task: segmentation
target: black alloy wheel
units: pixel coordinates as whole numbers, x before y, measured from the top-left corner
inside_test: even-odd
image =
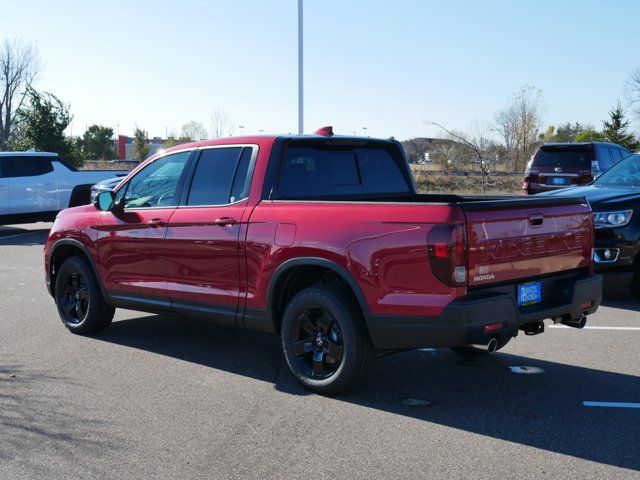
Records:
[[[108,304],[103,297],[100,285],[92,267],[86,259],[75,256],[64,260],[55,274],[54,295],[60,318],[66,327],[74,333],[87,334],[99,331],[107,327],[111,323],[116,309]]]
[[[305,372],[306,376],[317,379],[325,379],[334,374],[340,365],[343,355],[343,343],[341,329],[332,314],[320,305],[309,305],[295,319],[293,328],[288,332],[291,336],[290,341],[300,369]]]
[[[371,369],[376,360],[376,352],[369,336],[360,306],[347,287],[331,284],[325,285],[319,284],[303,290],[294,295],[288,303],[283,314],[281,329],[281,341],[285,359],[295,378],[306,388],[316,393],[327,394],[343,393],[354,388]]]
[[[87,314],[89,305],[89,295],[86,280],[80,271],[74,269],[69,271],[62,280],[63,288],[61,297],[59,301],[61,309],[68,323],[76,325],[81,323],[85,318]]]

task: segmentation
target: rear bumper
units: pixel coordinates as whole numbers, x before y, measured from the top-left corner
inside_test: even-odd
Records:
[[[475,295],[471,294],[448,305],[439,317],[414,317],[398,316],[394,317],[373,315],[367,319],[370,334],[375,347],[379,349],[408,349],[428,347],[451,347],[477,343],[484,343],[492,336],[512,337],[516,335],[521,326],[553,318],[568,316],[572,319],[595,312],[600,305],[602,294],[602,276],[592,275],[577,279],[564,275],[543,279],[543,297],[545,291],[552,292],[555,298],[538,306],[523,308],[517,307],[516,292],[516,284],[508,285],[492,290],[487,290]],[[484,327],[499,322],[505,323],[503,328],[484,334]],[[584,306],[591,301],[589,307]]]

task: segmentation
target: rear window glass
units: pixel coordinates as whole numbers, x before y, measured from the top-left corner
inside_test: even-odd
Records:
[[[290,199],[303,199],[341,197],[353,195],[382,194],[405,194],[411,192],[403,171],[404,165],[399,154],[394,155],[390,148],[371,146],[349,147],[316,146],[318,147],[291,147],[286,150],[281,168],[280,177],[278,186],[279,198]]]
[[[574,148],[556,147],[541,147],[535,155],[533,165],[540,167],[571,167],[583,169],[590,169],[593,158],[591,147]]]

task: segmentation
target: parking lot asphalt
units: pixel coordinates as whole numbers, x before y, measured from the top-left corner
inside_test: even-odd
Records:
[[[588,329],[548,328],[544,334],[532,337],[520,335],[494,356],[462,357],[446,349],[410,351],[381,358],[370,376],[355,393],[332,398],[309,394],[294,381],[284,362],[276,336],[221,328],[208,323],[121,310],[108,330],[91,337],[74,336],[64,328],[43,283],[42,247],[49,224],[37,224],[18,228],[0,227],[0,479],[115,478],[180,478],[315,478],[381,479],[408,478],[538,479],[543,478],[640,479],[640,408],[631,408],[640,404],[640,302],[627,293],[622,279],[608,279],[602,308],[588,320]],[[585,402],[616,402],[602,406],[585,406]]]

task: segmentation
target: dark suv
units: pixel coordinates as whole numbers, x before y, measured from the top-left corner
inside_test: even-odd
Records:
[[[620,145],[602,142],[574,143],[568,143],[546,143],[538,148],[527,165],[523,187],[525,194],[535,194],[541,192],[578,185],[584,185],[590,183],[602,173],[631,153]]]

